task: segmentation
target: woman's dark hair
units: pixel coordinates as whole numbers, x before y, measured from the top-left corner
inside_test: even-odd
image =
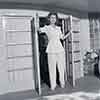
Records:
[[[47,17],[48,19],[48,24],[50,24],[50,20],[49,20],[51,16],[51,15],[55,15],[56,17],[56,21],[55,25],[58,25],[58,16],[56,12],[50,12]]]

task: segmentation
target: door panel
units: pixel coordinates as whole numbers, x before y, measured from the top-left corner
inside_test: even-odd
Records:
[[[69,17],[65,19],[64,25],[65,25],[64,27],[65,31],[64,29],[65,36],[67,32],[71,32],[70,33],[69,37],[65,40],[65,46],[66,56],[67,62],[66,66],[67,74],[67,79],[69,83],[73,86],[75,86],[75,82],[78,77],[80,77],[79,73],[81,69],[80,66],[81,68],[80,64],[81,66],[80,61],[81,58],[80,53],[80,23],[79,21],[81,20],[76,19],[71,16],[69,16]]]
[[[75,83],[76,79],[80,77],[81,67],[80,58],[81,60],[80,51],[80,20],[76,18],[74,18],[71,16],[70,16],[66,19],[65,20],[65,28],[67,28],[66,30],[71,32],[70,36],[66,39],[65,44],[66,49],[65,47],[66,50],[67,48],[66,53],[66,57],[68,61],[67,64],[67,71],[68,75],[67,73],[68,80],[72,86],[75,86]],[[71,64],[68,64],[69,63]]]
[[[75,80],[80,78],[81,76],[81,71],[82,73],[81,68],[81,60],[80,47],[80,19],[75,17],[73,17],[72,20],[72,27],[73,25],[72,30],[73,44],[72,48],[73,46],[73,58],[74,64],[73,62],[74,66],[74,68],[75,72],[74,70]],[[77,37],[74,36],[77,34]]]
[[[71,23],[72,25],[71,20],[71,16],[70,16],[64,20],[64,33],[66,36],[67,32],[70,32],[70,34],[68,38],[66,38],[64,45],[65,45],[65,49],[66,63],[67,61],[66,66],[67,80],[73,87],[75,82],[74,81],[74,77],[73,64],[72,50],[72,35],[71,31],[72,33],[71,27]]]

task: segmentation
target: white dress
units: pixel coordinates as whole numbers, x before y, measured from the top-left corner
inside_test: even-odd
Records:
[[[42,28],[41,29],[42,32],[45,32],[48,37],[49,42],[48,43],[46,51],[48,53],[57,53],[64,52],[64,49],[60,41],[60,39],[62,36],[61,28],[57,26],[54,28],[52,26],[48,25],[47,27],[47,25]]]

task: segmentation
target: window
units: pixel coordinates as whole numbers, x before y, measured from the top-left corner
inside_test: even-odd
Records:
[[[96,49],[96,50],[100,49],[100,21],[99,17],[96,16],[98,15],[93,15],[95,16],[92,15],[90,16],[89,17],[89,21],[90,27],[89,25],[90,31],[90,48],[92,49]]]

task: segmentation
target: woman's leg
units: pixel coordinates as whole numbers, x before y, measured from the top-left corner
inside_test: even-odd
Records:
[[[59,73],[61,86],[62,87],[66,86],[65,85],[64,77],[65,67],[65,54],[64,53],[60,53],[56,56],[57,58],[57,65]]]
[[[48,62],[49,68],[48,66],[49,70],[49,74],[50,80],[51,89],[54,90],[56,86],[56,61],[55,54],[48,54]]]

